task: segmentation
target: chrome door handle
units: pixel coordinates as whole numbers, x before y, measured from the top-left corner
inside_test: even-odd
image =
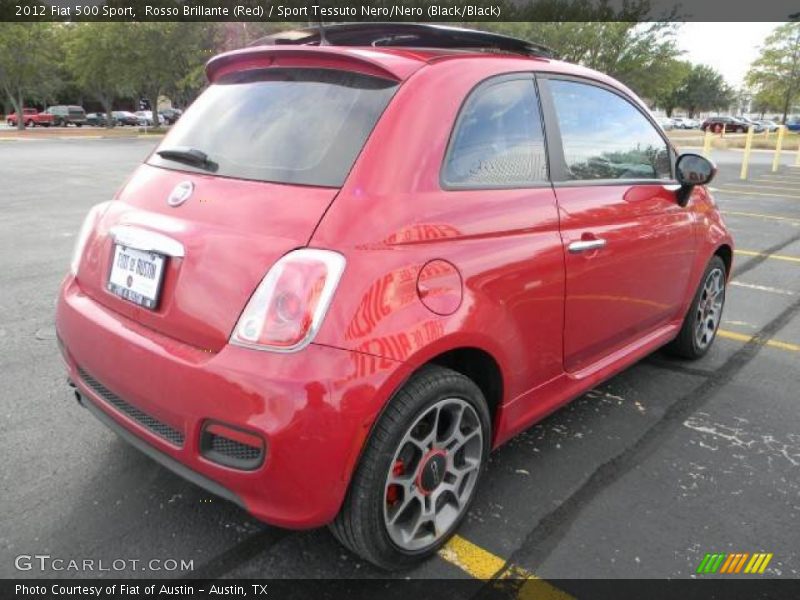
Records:
[[[570,253],[577,253],[604,248],[606,244],[606,239],[592,239],[590,240],[582,240],[573,242],[568,245],[568,249]]]

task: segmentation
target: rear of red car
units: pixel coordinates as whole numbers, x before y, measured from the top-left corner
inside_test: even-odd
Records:
[[[93,208],[78,238],[72,269],[64,281],[57,307],[57,331],[70,378],[82,403],[112,428],[169,467],[270,522],[294,527],[315,526],[333,519],[341,502],[351,470],[369,427],[386,396],[403,375],[401,367],[356,376],[357,357],[352,352],[310,343],[324,316],[347,260],[332,249],[306,248],[317,225],[336,196],[373,127],[414,63],[378,65],[354,50],[341,56],[321,51],[255,51],[223,56],[209,66],[213,83],[113,200]]]

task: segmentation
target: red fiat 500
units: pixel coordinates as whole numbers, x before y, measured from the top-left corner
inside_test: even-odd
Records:
[[[732,241],[704,184],[712,180],[715,166],[696,154],[678,156],[641,101],[620,83],[600,73],[551,59],[536,45],[494,35],[431,26],[397,25],[388,33],[374,27],[341,25],[316,33],[216,56],[206,67],[211,85],[113,199],[89,211],[56,308],[59,341],[80,402],[102,421],[164,465],[269,523],[299,529],[328,524],[341,543],[383,568],[401,568],[432,553],[452,535],[472,502],[489,451],[577,396],[662,346],[685,358],[702,357],[715,338],[732,261]]]

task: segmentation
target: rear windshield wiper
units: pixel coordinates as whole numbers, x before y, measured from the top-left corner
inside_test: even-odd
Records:
[[[157,154],[164,159],[180,162],[212,171],[216,170],[217,165],[208,159],[208,155],[200,150],[186,146],[176,146],[157,151]]]

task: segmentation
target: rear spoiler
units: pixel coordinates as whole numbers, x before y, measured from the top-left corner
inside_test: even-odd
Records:
[[[401,82],[427,63],[423,60],[409,53],[403,54],[390,53],[361,48],[324,47],[312,46],[256,46],[224,53],[213,58],[206,64],[206,72],[208,79],[212,83],[227,73],[253,69],[260,69],[272,67],[290,67],[323,68],[345,70]]]

